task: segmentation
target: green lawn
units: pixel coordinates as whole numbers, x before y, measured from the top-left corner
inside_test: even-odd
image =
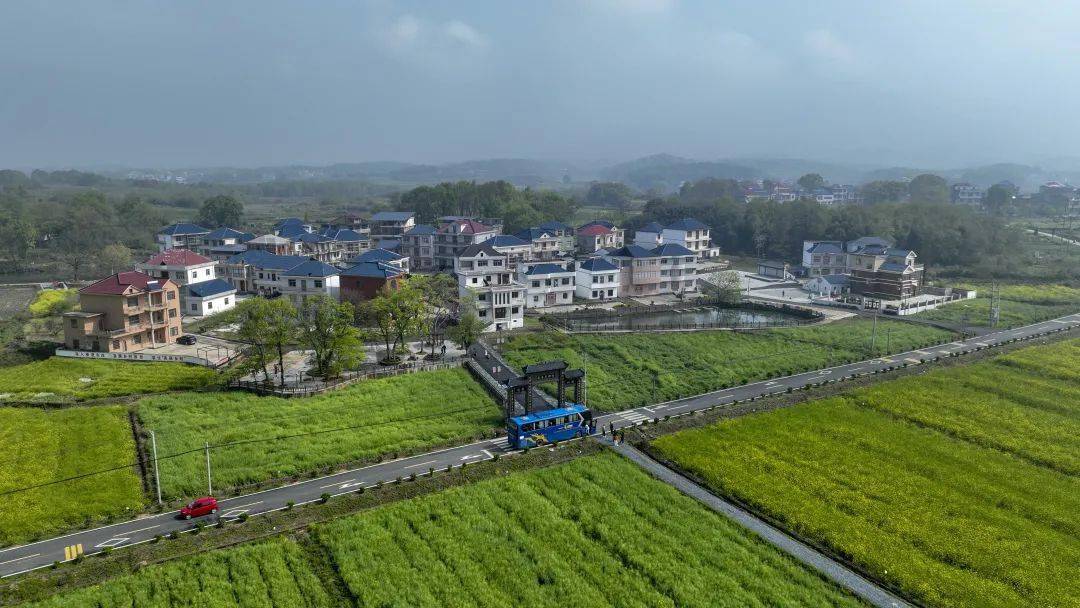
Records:
[[[608,452],[550,468],[509,476],[391,505],[316,528],[316,538],[328,547],[339,571],[360,606],[398,606],[407,607],[470,606],[498,607],[595,606],[854,606],[858,603],[738,526],[656,480],[622,458]]]
[[[502,347],[508,363],[519,367],[548,359],[565,359],[571,366],[587,368],[589,406],[608,412],[625,407],[658,402],[869,357],[873,321],[854,319],[820,325],[749,332],[707,331],[690,333],[592,334],[568,335],[552,331],[515,336]],[[951,333],[939,329],[883,319],[877,323],[876,354],[904,351],[951,339]]]
[[[724,494],[731,495],[775,517],[800,535],[825,545],[929,606],[1074,606],[1080,591],[1076,567],[1080,560],[1080,406],[1080,339],[1044,347],[1033,347],[986,362],[893,381],[834,398],[662,437],[654,442],[656,448]]]
[[[1031,324],[1080,311],[1080,289],[1058,284],[1040,285],[1008,285],[1000,287],[1000,317],[997,327],[1008,328]],[[984,327],[989,326],[990,300],[991,286],[984,284],[970,285],[978,290],[978,298],[955,302],[936,309],[917,314],[916,317]]]
[[[136,455],[126,409],[118,406],[55,410],[41,410],[33,408],[0,408],[0,492],[21,488],[134,462]],[[142,488],[134,467],[81,480],[4,496],[0,503],[0,546],[6,546],[61,532],[72,527],[97,522],[106,516],[132,514],[143,506]]]
[[[334,605],[303,551],[294,541],[276,539],[240,547],[216,551],[155,566],[97,585],[55,596],[47,600],[29,605],[37,608],[64,607],[110,608],[114,607],[163,608],[203,606],[210,607],[320,608]]]
[[[167,395],[146,398],[138,403],[138,412],[144,428],[156,431],[159,456],[200,448],[208,441],[213,444],[286,436],[341,427],[357,427],[350,430],[215,449],[212,453],[215,489],[291,476],[324,466],[443,444],[462,442],[500,426],[500,410],[482,387],[461,368],[363,381],[352,386],[316,397],[287,399],[232,392]],[[161,462],[161,478],[164,495],[172,497],[205,493],[205,463],[202,451]]]
[[[0,369],[0,402],[14,400],[47,403],[90,399],[200,388],[215,381],[217,373],[211,369],[178,363],[136,362],[52,357],[45,360]]]

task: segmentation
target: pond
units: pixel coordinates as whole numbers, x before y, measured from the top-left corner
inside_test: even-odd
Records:
[[[621,331],[644,330],[726,328],[753,328],[791,326],[810,322],[815,319],[800,311],[766,307],[734,307],[685,305],[685,307],[666,308],[661,310],[650,310],[646,308],[637,308],[626,311],[615,310],[573,314],[550,319],[557,325],[571,331]]]

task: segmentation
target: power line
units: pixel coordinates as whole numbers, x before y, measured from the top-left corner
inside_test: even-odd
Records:
[[[397,419],[365,424],[340,427],[266,438],[260,438],[207,445],[158,457],[158,462],[171,459],[210,449],[216,449],[256,443],[261,443],[285,440],[364,428],[371,428],[415,420],[440,417],[452,414],[478,411],[488,409],[486,406],[445,411],[402,419]],[[143,457],[134,462],[110,468],[85,473],[65,478],[28,486],[1,491],[0,496],[4,496],[40,488],[83,479],[94,476],[118,471],[141,465],[145,465],[147,461]]]

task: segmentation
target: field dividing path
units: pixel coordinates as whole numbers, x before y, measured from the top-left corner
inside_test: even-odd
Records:
[[[811,384],[863,376],[907,364],[914,365],[920,361],[994,347],[1015,341],[1031,339],[1080,326],[1080,312],[1053,320],[908,352],[759,382],[682,399],[596,416],[597,426],[617,429],[668,416],[677,417],[710,408],[784,392]],[[505,437],[501,437],[362,467],[220,501],[221,510],[217,515],[201,518],[205,524],[215,523],[217,516],[230,521],[244,514],[251,516],[287,508],[289,502],[299,505],[315,502],[325,493],[335,496],[416,474],[490,460],[497,455],[513,455]],[[68,560],[72,546],[82,545],[85,555],[97,554],[106,548],[121,549],[126,546],[148,542],[158,535],[195,530],[195,522],[176,519],[177,511],[171,511],[0,550],[0,579]],[[12,494],[7,500],[18,500],[18,494]]]
[[[602,440],[617,452],[641,467],[653,476],[731,520],[810,568],[819,572],[826,578],[870,604],[879,608],[911,608],[912,605],[826,555],[787,534],[738,506],[713,494],[682,475],[674,471],[633,447],[624,443],[614,446],[608,438]]]

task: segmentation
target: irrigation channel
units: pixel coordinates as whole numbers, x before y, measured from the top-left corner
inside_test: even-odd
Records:
[[[772,305],[760,303],[744,303],[733,305],[710,301],[697,301],[680,304],[657,306],[629,306],[598,310],[576,311],[568,313],[543,315],[540,320],[569,332],[610,332],[708,329],[712,328],[749,329],[796,326],[816,322],[822,318],[821,314],[810,309],[787,305]]]

